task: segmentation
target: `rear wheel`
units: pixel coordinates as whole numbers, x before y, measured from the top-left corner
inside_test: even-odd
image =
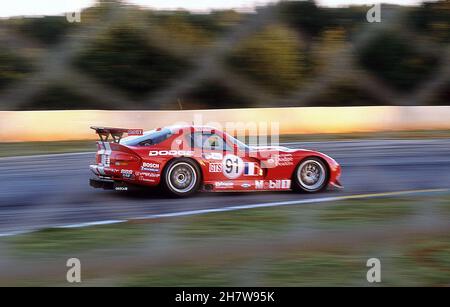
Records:
[[[322,160],[318,158],[314,157],[310,157],[305,159],[299,163],[294,174],[294,181],[296,190],[298,190],[310,193],[318,192],[323,190],[327,187],[329,179],[329,172],[328,168]]]
[[[166,191],[175,196],[187,196],[192,194],[196,192],[199,188],[201,180],[200,175],[200,171],[198,167],[192,160],[184,158],[180,158],[172,161],[168,164],[165,170],[163,178],[163,186]]]

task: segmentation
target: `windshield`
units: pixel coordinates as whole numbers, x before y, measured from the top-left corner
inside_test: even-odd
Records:
[[[224,133],[225,137],[229,140],[239,148],[239,150],[246,151],[250,150],[250,147],[241,141],[237,139],[226,133]]]
[[[165,129],[157,130],[153,130],[145,132],[144,131],[144,135],[140,136],[132,136],[124,138],[119,143],[128,146],[148,146],[157,144],[165,140],[170,137],[172,133],[170,129],[164,128]]]

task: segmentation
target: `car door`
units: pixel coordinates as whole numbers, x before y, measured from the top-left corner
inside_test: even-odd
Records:
[[[262,172],[257,159],[251,158],[247,152],[241,151],[228,141],[221,135],[214,132],[202,132],[193,133],[192,143],[196,150],[202,149],[202,157],[205,167],[204,182],[213,183],[216,189],[226,189],[243,190],[248,189],[254,185],[254,180],[262,177]]]
[[[204,169],[204,180],[205,182],[217,180],[223,180],[227,178],[223,174],[222,160],[228,153],[232,153],[232,147],[218,134],[214,132],[197,131],[189,135],[191,146],[195,152],[201,154],[201,159],[205,166]]]

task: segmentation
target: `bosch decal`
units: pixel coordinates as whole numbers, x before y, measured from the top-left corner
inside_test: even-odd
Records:
[[[159,172],[160,170],[160,164],[154,163],[150,163],[144,162],[142,165],[141,170],[144,171],[155,172]]]

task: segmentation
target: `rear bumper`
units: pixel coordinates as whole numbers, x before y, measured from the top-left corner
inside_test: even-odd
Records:
[[[95,176],[89,180],[90,186],[95,188],[110,189],[114,189],[114,180],[105,173],[105,170],[103,166],[94,165],[90,165],[90,169]]]
[[[97,165],[90,165],[90,169],[93,174],[97,176],[107,176],[107,174],[105,168],[105,167]]]
[[[94,188],[99,188],[103,189],[112,190],[115,188],[115,184],[113,180],[111,179],[99,177],[94,177],[96,178],[91,178],[89,181],[90,186]]]

